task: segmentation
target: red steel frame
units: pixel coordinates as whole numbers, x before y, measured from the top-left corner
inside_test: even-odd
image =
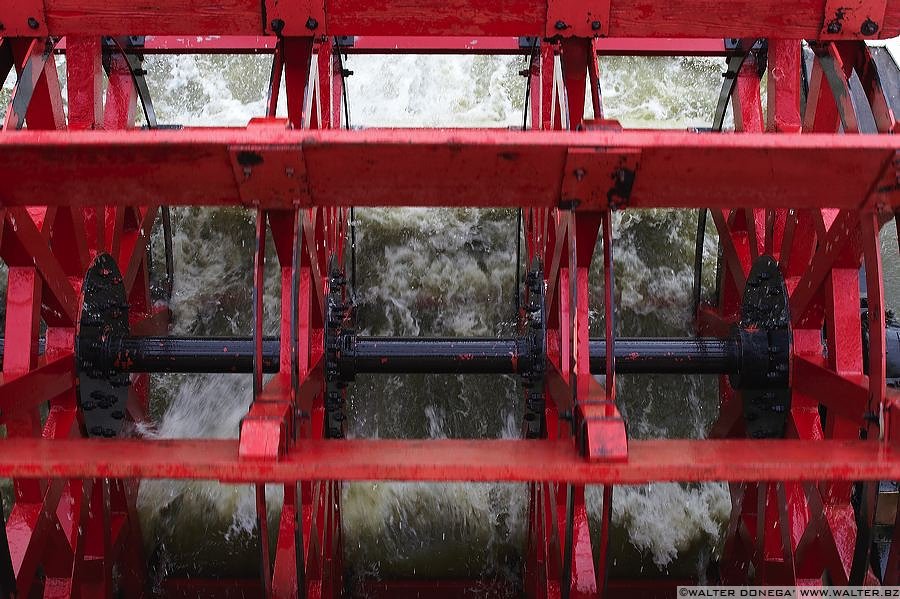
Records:
[[[830,2],[806,0],[786,11],[774,0],[749,3],[520,0],[501,6],[479,0],[419,3],[415,10],[398,3],[338,0],[285,3],[231,0],[215,13],[199,11],[188,0],[167,0],[141,12],[122,0],[14,0],[0,9],[0,76],[15,67],[19,81],[0,136],[0,255],[9,268],[0,412],[8,437],[1,442],[0,475],[15,479],[16,502],[6,528],[20,596],[110,595],[116,566],[131,597],[144,591],[135,481],[144,478],[194,478],[256,484],[261,537],[266,539],[265,483],[284,483],[285,500],[273,555],[262,542],[259,591],[268,596],[337,596],[343,592],[340,511],[340,480],[517,481],[529,483],[530,514],[523,586],[529,597],[593,597],[615,588],[608,580],[608,540],[613,486],[654,481],[729,481],[734,505],[721,566],[723,582],[753,581],[771,584],[872,581],[872,572],[853,560],[856,523],[850,484],[900,478],[900,396],[885,387],[884,303],[878,230],[900,207],[894,119],[858,30],[828,31]],[[544,265],[548,312],[547,439],[526,441],[380,441],[324,439],[323,340],[329,257],[342,255],[349,206],[523,206],[528,259]],[[254,400],[236,441],[86,440],[76,400],[73,353],[84,271],[98,252],[112,253],[125,276],[133,330],[144,335],[166,330],[167,312],[149,305],[147,241],[160,203],[246,206],[257,210],[254,332],[260,365],[265,238],[271,234],[281,274],[281,369],[265,386],[260,368],[254,373]],[[736,320],[751,261],[764,253],[777,258],[788,285],[794,336],[791,363],[793,402],[786,440],[744,440],[739,394],[720,380],[722,409],[711,440],[630,441],[615,403],[615,374],[602,386],[590,376],[588,360],[589,270],[598,239],[602,239],[607,356],[615,356],[612,210],[627,207],[711,208],[723,251],[719,301],[697,314],[701,332],[723,335]],[[357,35],[356,51],[471,52],[473,36],[487,40],[475,52],[521,53],[516,36],[547,36],[532,50],[530,131],[341,130],[343,73],[330,36]],[[720,42],[633,40],[629,38],[721,38],[769,36],[768,111],[760,103],[760,73],[750,56],[739,74],[733,102],[737,135],[624,130],[603,118],[596,53],[715,54]],[[243,128],[132,132],[138,93],[124,56],[108,56],[108,90],[102,98],[103,36],[147,33],[148,52],[273,52],[273,92],[267,114]],[[900,2],[866,1],[850,12],[847,24],[871,14],[881,38],[900,32]],[[800,39],[839,40],[818,47],[804,113],[800,114]],[[867,95],[879,134],[862,136],[848,86],[855,70]],[[869,372],[863,375],[858,270],[864,264],[868,280]],[[51,43],[36,36],[66,36],[68,108],[65,113]],[[590,536],[583,485],[604,484],[600,534]],[[136,422],[146,417],[148,376],[136,375],[130,390],[129,415]],[[898,525],[884,583],[900,583]],[[274,118],[280,80],[287,92],[288,119]],[[398,585],[378,592],[416,595],[422,587]],[[583,123],[588,88],[596,120]],[[40,324],[46,325],[46,351],[38,356]]]

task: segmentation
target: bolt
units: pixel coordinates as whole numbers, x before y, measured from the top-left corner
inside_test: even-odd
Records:
[[[285,24],[284,20],[275,18],[271,21],[270,26],[271,29],[274,33],[279,34],[283,31]]]
[[[864,36],[873,36],[878,32],[879,28],[878,24],[870,19],[866,19],[866,21],[862,25],[860,31]]]
[[[353,75],[354,71],[345,68],[341,70],[341,76],[345,78]]]
[[[575,176],[576,181],[581,182],[584,178],[586,174],[585,170],[582,168],[578,168],[573,172],[574,178]]]
[[[842,30],[842,25],[840,21],[836,20],[832,20],[828,25],[827,32],[834,35],[839,34]]]
[[[310,30],[314,30],[318,28],[318,22],[315,18],[311,17],[309,17],[306,22],[306,28]]]
[[[568,28],[568,26],[564,21],[560,20],[557,20],[555,24],[555,29],[559,31],[560,31],[564,30]]]
[[[593,20],[595,21],[592,21],[591,26],[592,30],[597,31],[601,30],[601,22],[597,20]]]
[[[35,30],[39,28],[39,22],[33,17],[29,17],[27,23],[30,28]]]

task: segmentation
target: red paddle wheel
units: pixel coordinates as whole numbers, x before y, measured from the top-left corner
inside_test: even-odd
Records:
[[[417,2],[232,0],[216,6],[171,0],[140,7],[124,0],[7,0],[0,9],[0,80],[13,70],[17,79],[0,133],[0,256],[8,268],[0,393],[0,476],[13,478],[14,500],[0,543],[0,596],[152,596],[134,500],[141,479],[198,479],[255,485],[261,538],[268,539],[265,484],[283,484],[285,498],[273,548],[261,542],[259,581],[196,580],[162,586],[170,596],[339,596],[345,593],[340,500],[343,480],[527,482],[529,521],[521,588],[528,596],[590,597],[640,587],[665,595],[676,582],[611,580],[609,534],[614,487],[658,481],[727,481],[733,510],[714,583],[794,585],[900,584],[900,533],[895,495],[884,490],[900,479],[900,328],[887,317],[879,232],[893,219],[900,230],[900,175],[894,131],[900,104],[900,72],[886,50],[864,43],[900,34],[900,3],[892,0],[715,3],[602,0]],[[355,334],[344,248],[351,206],[522,207],[529,271],[523,286],[519,335],[509,339],[374,339]],[[338,53],[481,53],[531,56],[527,130],[342,129],[344,76]],[[615,338],[612,211],[643,208],[700,209],[711,214],[720,241],[715,301],[697,306],[698,338],[664,340]],[[518,374],[526,412],[520,440],[345,440],[345,395],[357,372],[421,372]],[[241,206],[256,212],[253,337],[241,340],[167,337],[172,276],[168,206]],[[597,55],[722,55],[729,64],[713,128],[707,131],[628,130],[603,117]],[[244,127],[158,128],[141,61],[146,53],[272,53],[273,67],[267,112]],[[148,419],[149,372],[252,372],[254,400],[235,440],[153,440],[136,437],[134,424]],[[616,405],[615,374],[652,372],[720,374],[721,412],[708,440],[631,440]],[[369,594],[386,596],[461,595],[473,581],[405,580],[372,583]],[[589,273],[598,239],[602,240],[604,337],[589,338]],[[273,263],[281,270],[279,337],[263,337],[263,281]],[[603,509],[593,536],[583,496],[587,484],[603,485]],[[166,242],[166,264],[154,264],[148,246],[155,225]],[[282,81],[286,91],[287,119],[275,114]],[[65,90],[57,75],[56,56],[66,56]],[[730,101],[736,133],[721,132]],[[273,238],[277,260],[265,260],[267,234]],[[587,97],[595,119],[584,120]]]

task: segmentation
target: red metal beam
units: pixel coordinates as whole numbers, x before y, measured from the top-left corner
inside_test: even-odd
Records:
[[[578,192],[564,198],[582,209],[604,210],[623,161],[637,165],[633,190],[627,201],[616,197],[617,204],[635,208],[662,207],[833,207],[856,208],[865,202],[884,169],[895,157],[897,142],[893,137],[817,134],[786,136],[759,134],[722,135],[667,131],[512,132],[503,130],[438,130],[290,131],[281,125],[246,128],[169,131],[6,132],[0,136],[0,178],[7,183],[0,192],[0,205],[109,205],[165,203],[175,205],[251,205],[288,209],[295,205],[420,206],[521,206],[554,207],[560,204],[563,185]],[[565,170],[570,152],[581,152],[584,168],[575,173]],[[886,196],[891,206],[900,207],[900,189]]]
[[[519,37],[475,37],[469,36],[421,37],[354,36],[351,45],[340,46],[342,54],[458,54],[527,55],[533,50],[529,45],[522,46]],[[137,47],[141,54],[274,54],[278,38],[274,36],[166,36],[150,35],[143,38],[143,44]],[[604,56],[725,56],[725,47],[722,39],[710,38],[662,38],[604,38],[593,41],[598,54]],[[54,49],[59,53],[66,53],[67,43],[64,38]]]
[[[393,36],[426,35],[454,36],[536,36],[580,30],[579,15],[588,16],[593,5],[587,0],[512,0],[501,3],[484,0],[438,0],[396,1],[374,0],[327,0],[318,5],[324,8],[324,19],[317,18],[314,27],[304,27],[308,16],[299,9],[289,15],[302,23],[284,22],[284,31],[324,35],[368,35]],[[264,19],[264,4],[256,0],[224,0],[213,6],[199,7],[195,0],[160,0],[136,10],[130,0],[46,0],[42,3],[15,0],[0,7],[0,18],[10,35],[61,35],[72,34],[127,35],[149,34],[166,35],[260,35],[271,26]],[[610,0],[609,18],[602,28],[608,37],[778,37],[786,39],[819,39],[826,16],[826,0],[797,0],[785,11],[782,0],[745,0],[723,3],[712,0],[685,0],[678,2],[635,0]],[[874,37],[888,38],[900,34],[900,0],[886,0],[884,16]],[[557,14],[570,15],[576,20],[559,29],[554,18],[548,23],[548,4],[553,4]],[[860,31],[847,27],[836,36],[857,39],[863,37]],[[39,29],[29,25],[29,17],[35,20]]]
[[[301,440],[279,461],[240,461],[237,440],[49,440],[18,438],[0,441],[0,476],[20,478],[128,478],[209,479],[232,483],[247,482],[289,482],[301,480],[536,481],[565,481],[577,484],[642,484],[654,481],[755,481],[890,480],[900,478],[900,449],[874,441],[732,440],[669,440],[631,441],[627,462],[587,462],[577,454],[571,440]]]

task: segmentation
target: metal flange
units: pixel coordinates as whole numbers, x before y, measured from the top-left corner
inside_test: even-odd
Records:
[[[114,259],[108,254],[99,254],[86,273],[83,284],[83,300],[75,348],[77,383],[77,398],[82,411],[87,435],[93,437],[116,437],[124,430],[129,387],[131,383],[130,375],[111,364],[98,361],[96,356],[109,351],[107,345],[129,335],[129,306],[127,302],[123,277]]]
[[[342,359],[344,352],[351,350],[355,333],[353,325],[353,303],[347,300],[347,281],[342,270],[338,267],[336,257],[332,256],[330,263],[326,304],[325,341],[325,376],[326,382],[325,405],[325,436],[329,438],[344,438],[344,427],[347,386],[354,378],[353,373],[340,368],[348,362]]]
[[[543,438],[546,434],[544,379],[546,368],[547,338],[545,295],[545,287],[543,274],[540,264],[536,262],[530,272],[526,275],[523,308],[520,317],[520,335],[523,346],[519,359],[519,363],[525,398],[525,408],[523,434],[524,438]]]
[[[789,384],[789,375],[792,337],[788,303],[789,298],[784,280],[775,258],[765,255],[754,260],[743,296],[740,323],[733,333],[738,339],[741,350],[739,368],[730,377],[731,386],[741,391],[747,435],[752,438],[780,438],[784,435],[791,404],[791,390]]]

